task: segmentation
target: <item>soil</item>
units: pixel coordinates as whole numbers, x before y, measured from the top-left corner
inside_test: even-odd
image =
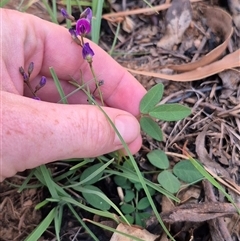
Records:
[[[151,150],[160,149],[168,153],[172,167],[181,160],[182,150],[199,160],[211,174],[218,178],[227,193],[231,195],[236,204],[240,208],[240,62],[235,66],[227,70],[221,69],[206,76],[200,74],[198,78],[190,81],[174,80],[133,73],[147,90],[158,83],[163,83],[165,88],[163,99],[161,103],[179,103],[191,107],[192,115],[184,120],[176,122],[158,122],[164,132],[164,142],[158,142],[143,134],[143,143],[142,148],[136,156],[136,160],[142,170],[149,170],[149,163],[145,155]],[[173,75],[182,73],[170,69],[169,65],[180,65],[200,60],[224,42],[229,30],[233,25],[233,32],[226,48],[213,62],[217,63],[221,59],[240,49],[240,29],[239,12],[235,9],[240,8],[240,1],[214,0],[204,1],[205,5],[209,7],[219,7],[231,17],[235,23],[231,26],[227,26],[227,22],[217,18],[215,25],[223,26],[221,31],[213,31],[198,13],[202,1],[192,1],[192,8],[185,4],[189,1],[181,0],[175,10],[179,16],[167,14],[167,10],[169,1],[162,0],[148,1],[154,6],[163,5],[167,7],[158,13],[151,11],[128,15],[124,14],[131,10],[146,9],[147,5],[144,1],[132,0],[115,0],[104,9],[104,14],[111,12],[118,12],[119,16],[106,17],[102,20],[100,46],[110,52],[118,22],[122,23],[113,55],[114,59],[124,67],[134,70]],[[182,202],[174,205],[164,196],[156,197],[156,202],[159,206],[159,211],[171,233],[177,241],[240,241],[240,220],[236,211],[221,193],[206,180],[184,188],[176,195]],[[47,207],[43,210],[35,210],[35,206],[48,196],[47,190],[37,187],[17,192],[29,172],[24,172],[6,180],[0,184],[0,241],[24,240],[27,236],[41,221],[48,213],[51,207]],[[91,240],[87,234],[79,228],[79,223],[75,220],[70,212],[65,210],[61,233],[63,240]],[[170,43],[174,37],[174,32],[168,32],[168,24],[173,19],[181,16],[183,9],[183,4],[187,16],[191,16],[191,21],[184,31],[180,41],[176,40],[169,48]],[[113,180],[109,179],[100,182],[99,187],[116,203],[120,203]],[[32,1],[26,11],[50,21],[45,6],[41,1]],[[158,235],[157,240],[168,240],[153,216],[146,224],[146,228],[150,233]],[[110,240],[111,235],[92,225],[88,225],[100,240]],[[54,230],[51,226],[40,240],[55,240]],[[115,224],[108,220],[103,220],[98,217],[79,211],[83,217],[102,222],[108,222],[114,226]],[[17,8],[19,1],[10,1],[6,8]],[[63,168],[54,163],[48,166],[53,170],[62,171]],[[64,24],[64,20],[59,13],[58,23]],[[61,1],[57,1],[58,11],[62,8]],[[77,6],[73,11],[74,16],[79,14]],[[208,63],[193,70],[194,71],[212,63]],[[37,182],[33,179],[30,183],[34,186]],[[183,16],[185,25],[189,19]],[[168,39],[164,43],[159,40],[164,38]],[[207,42],[200,47],[203,41]],[[156,176],[150,178],[154,181]]]

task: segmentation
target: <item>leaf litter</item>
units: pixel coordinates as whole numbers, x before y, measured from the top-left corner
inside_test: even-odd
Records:
[[[169,122],[157,121],[163,132],[163,142],[155,141],[143,135],[143,147],[135,157],[142,167],[147,166],[150,171],[151,165],[145,156],[152,150],[164,150],[169,156],[171,167],[185,157],[177,147],[185,147],[188,152],[202,163],[208,172],[212,174],[232,197],[238,207],[240,203],[240,73],[240,25],[239,0],[229,0],[226,6],[226,1],[214,0],[203,1],[199,0],[189,1],[182,0],[185,11],[174,8],[174,4],[181,1],[167,1],[161,0],[149,1],[154,7],[150,8],[142,1],[131,1],[117,0],[111,2],[112,13],[103,14],[103,19],[105,23],[102,28],[102,33],[100,44],[107,52],[110,48],[118,22],[123,22],[124,26],[120,31],[117,44],[114,49],[113,57],[137,77],[142,84],[148,89],[157,83],[164,83],[165,91],[161,103],[179,103],[190,106],[193,114],[184,120],[176,122]],[[193,240],[235,241],[240,239],[240,228],[239,217],[233,205],[227,202],[223,195],[215,189],[206,180],[191,186],[184,186],[176,196],[181,200],[180,204],[175,203],[163,196],[156,194],[155,201],[158,206],[164,221],[168,224],[172,234],[178,241]],[[39,211],[29,224],[30,217],[27,212],[33,213],[33,206],[44,199],[41,189],[28,196],[25,191],[19,194],[8,184],[2,182],[0,197],[1,218],[2,224],[10,228],[8,233],[5,228],[0,230],[0,237],[4,240],[21,240],[40,220],[42,215]],[[146,221],[146,228],[154,238],[159,237],[160,241],[168,240],[155,218],[152,217]],[[50,20],[44,5],[39,1],[30,2],[28,11],[43,18]],[[78,227],[72,222],[65,233],[69,238],[72,233],[76,234]],[[10,182],[21,183],[23,175],[12,178]],[[177,24],[173,32],[167,31],[169,23]],[[171,46],[164,46],[163,41],[164,37],[172,41]],[[16,1],[10,1],[8,8],[17,8]],[[157,175],[152,175],[152,181],[156,180]],[[59,9],[63,6],[57,1]],[[50,229],[48,236],[53,237]],[[174,17],[176,12],[177,20],[173,21]],[[179,28],[182,22],[186,25]],[[167,15],[168,8],[172,11]],[[95,220],[101,221],[96,215]],[[59,22],[63,21],[59,15]],[[181,8],[179,4],[175,7]]]

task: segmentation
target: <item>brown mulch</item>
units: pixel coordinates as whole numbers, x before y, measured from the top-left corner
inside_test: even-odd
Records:
[[[135,157],[143,169],[148,163],[145,155],[150,151],[156,149],[164,150],[168,154],[172,166],[181,160],[181,147],[193,157],[199,160],[214,177],[220,182],[240,209],[240,62],[239,67],[226,70],[194,81],[180,82],[140,75],[135,75],[147,90],[157,83],[163,83],[165,87],[164,97],[161,103],[179,103],[190,106],[193,114],[184,120],[176,122],[158,122],[164,133],[164,142],[157,142],[144,135],[142,148]],[[116,0],[110,5],[112,12],[123,12],[122,16],[118,16],[110,21],[103,19],[100,46],[108,52],[111,48],[118,22],[123,23],[114,49],[113,56],[122,66],[135,70],[169,74],[177,74],[166,66],[183,64],[191,62],[193,58],[198,60],[205,56],[224,41],[223,37],[220,32],[214,33],[197,14],[197,9],[203,1],[192,1],[192,22],[184,33],[181,41],[175,44],[169,49],[159,48],[159,42],[166,32],[166,16],[167,8],[156,13],[152,12],[143,12],[132,15],[123,15],[129,10],[139,10],[147,7],[144,1],[132,0]],[[181,200],[181,204],[174,204],[164,197],[157,201],[161,207],[161,215],[174,238],[179,241],[240,241],[240,220],[235,208],[226,199],[223,194],[214,188],[206,181],[184,188],[176,196]],[[16,188],[8,183],[21,184],[25,175],[20,175],[0,184],[0,240],[22,240],[37,226],[44,215],[41,211],[35,211],[34,206],[44,200],[43,190],[32,189],[17,193]],[[240,23],[235,22],[231,39],[221,57],[225,56],[240,49]],[[204,4],[221,8],[237,21],[237,13],[234,9],[235,4],[240,8],[239,1],[227,1],[233,4],[229,7],[226,0],[207,0]],[[41,1],[31,4],[27,11],[45,19],[50,20],[46,10]],[[158,240],[167,240],[156,220],[153,218],[147,222],[147,229],[152,233],[160,235]],[[148,1],[155,6],[167,4],[172,1],[165,0]],[[9,8],[17,8],[19,1],[11,1]],[[68,227],[77,233],[77,226]],[[64,19],[59,15],[59,23]],[[105,236],[100,240],[109,240]],[[62,6],[59,0],[59,10]],[[202,42],[206,41],[200,49]],[[77,8],[72,11],[78,12]],[[71,240],[69,237],[64,240]],[[49,232],[49,237],[53,238]]]

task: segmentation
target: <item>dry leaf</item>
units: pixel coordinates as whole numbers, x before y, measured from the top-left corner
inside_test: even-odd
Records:
[[[231,97],[233,93],[237,90],[238,86],[240,86],[240,73],[238,70],[234,70],[230,69],[232,70],[227,70],[222,72],[218,74],[222,81],[223,91],[222,89],[221,98],[223,99],[227,99]],[[240,56],[239,57],[240,59]]]
[[[122,26],[123,30],[127,32],[127,33],[131,33],[133,30],[135,26],[135,24],[133,20],[129,17],[125,17],[124,22],[123,20]]]
[[[211,220],[220,217],[222,217],[236,214],[237,212],[236,207],[229,203],[211,202],[205,202],[207,203],[189,204],[185,204],[178,207],[169,212],[165,212],[161,213],[161,216],[164,222],[170,223],[181,222],[203,222],[207,220]],[[239,203],[235,205],[239,208],[240,208],[240,204]]]
[[[171,7],[167,10],[166,17],[166,31],[164,35],[161,39],[157,44],[157,46],[166,49],[171,50],[174,45],[180,43],[182,39],[182,37],[185,31],[189,26],[192,20],[192,10],[191,5],[189,0],[173,0]]]
[[[240,57],[239,59],[240,54],[240,50],[238,50],[234,52],[230,54],[229,54],[222,59],[218,61],[212,63],[203,67],[198,68],[194,70],[180,74],[172,75],[163,74],[159,73],[145,71],[141,71],[129,69],[128,68],[126,69],[132,73],[159,78],[169,80],[182,82],[199,80],[218,73],[227,69],[230,69],[236,67],[240,67]]]
[[[230,11],[232,14],[233,21],[239,31],[240,29],[240,1],[238,0],[228,0],[228,3]]]
[[[222,9],[217,7],[202,5],[200,3],[199,11],[201,14],[200,18],[204,18],[207,22],[207,26],[211,28],[212,31],[223,38],[224,42],[209,53],[197,61],[191,63],[179,65],[171,65],[167,66],[167,67],[177,71],[188,71],[202,67],[210,63],[211,63],[218,58],[224,52],[233,33],[232,20],[231,16],[225,11]],[[219,21],[220,18],[223,21]]]
[[[128,234],[141,239],[143,240],[152,241],[157,240],[155,239],[159,237],[150,233],[146,230],[144,229],[140,229],[135,227],[122,224],[119,224],[117,228],[118,231]],[[132,241],[134,240],[121,234],[115,232],[112,236],[111,240],[109,241]]]

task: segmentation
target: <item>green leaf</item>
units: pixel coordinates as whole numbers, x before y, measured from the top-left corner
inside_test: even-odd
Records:
[[[121,211],[125,214],[129,214],[134,212],[135,211],[135,207],[129,204],[123,204],[120,209],[121,209]]]
[[[185,106],[178,104],[165,104],[157,106],[149,112],[149,115],[160,120],[167,121],[177,121],[182,119],[190,115],[191,113],[191,109]]]
[[[146,114],[156,106],[162,98],[164,88],[163,84],[159,83],[161,84],[157,84],[149,90],[141,100],[140,105],[140,112],[144,114]]]
[[[136,206],[136,209],[141,210],[143,210],[150,206],[150,205],[149,201],[147,197],[145,197],[140,200],[139,201]]]
[[[63,104],[68,104],[68,102],[65,96],[65,94],[57,75],[54,69],[52,68],[54,67],[50,67],[49,69],[54,81],[56,87],[58,91],[61,98]]]
[[[143,189],[143,187],[141,183],[139,181],[138,183],[134,183],[134,187],[137,191],[141,191],[139,190]]]
[[[119,176],[114,176],[114,181],[116,184],[117,185],[122,188],[125,189],[129,189],[131,188],[131,184],[129,180],[127,178]]]
[[[138,226],[145,227],[146,225],[146,220],[151,217],[151,213],[141,212],[137,212],[135,215],[135,224],[140,225]]]
[[[149,192],[152,197],[156,192],[153,188],[149,187],[148,188]]]
[[[100,210],[106,211],[104,210],[109,210],[111,206],[109,206],[111,205],[102,198],[97,195],[92,193],[82,192],[82,194],[83,196],[90,205]],[[99,188],[92,185],[87,185],[83,187],[86,188],[84,189],[96,191],[100,193],[104,194]]]
[[[88,168],[84,170],[80,178],[80,182],[87,178],[88,177],[94,172],[98,170],[99,168],[103,166],[103,164],[102,163],[98,163],[94,165],[93,165]],[[90,180],[85,183],[84,184],[84,185],[89,184],[87,185],[92,184],[93,184],[97,182],[102,176],[103,175],[103,171],[102,171],[99,173]]]
[[[133,225],[134,220],[133,216],[129,214],[126,214],[125,217],[131,225],[132,223]]]
[[[187,183],[193,183],[202,180],[204,177],[194,166],[191,162],[190,160],[182,160],[175,165],[173,169],[173,173],[181,180]]]
[[[170,172],[166,170],[163,171],[159,174],[157,180],[158,178],[158,181],[163,187],[164,188],[170,192],[172,193],[176,193],[179,189],[180,187],[180,183],[178,179]]]
[[[142,227],[144,226],[144,224],[140,215],[138,214],[140,213],[135,213],[135,224]]]
[[[61,240],[60,236],[60,232],[63,219],[63,209],[64,205],[61,205],[61,204],[57,206],[57,212],[54,218],[55,233],[58,241],[60,241]]]
[[[135,193],[131,190],[127,190],[125,191],[124,200],[125,202],[129,202],[132,201],[135,196]]]
[[[149,117],[141,117],[140,121],[140,125],[143,131],[151,137],[156,140],[161,141],[163,140],[163,134],[161,129],[157,123],[152,119]]]
[[[154,166],[161,169],[167,169],[169,166],[169,161],[167,155],[161,150],[154,150],[150,152],[147,155],[147,157],[150,163]]]

